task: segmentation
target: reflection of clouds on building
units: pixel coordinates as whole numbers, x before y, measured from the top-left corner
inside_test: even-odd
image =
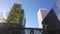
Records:
[[[53,8],[59,20],[60,20],[60,0],[58,0],[54,6]]]
[[[56,4],[59,9],[60,7],[60,0],[58,0]]]

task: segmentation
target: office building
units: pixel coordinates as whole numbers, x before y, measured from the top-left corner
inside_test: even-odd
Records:
[[[56,4],[53,6],[53,8],[60,22],[60,0],[57,0]]]
[[[39,25],[39,28],[42,28],[42,22],[41,24],[42,21],[46,16],[48,14],[47,9],[43,8],[39,9],[38,13],[37,13]]]
[[[9,13],[8,17],[7,18],[7,22],[10,23],[17,23],[23,26],[24,28],[25,26],[26,19],[25,18],[24,11],[21,6],[21,3],[19,2],[16,3],[15,2],[10,12]]]
[[[21,3],[19,2],[16,3],[15,2],[11,10],[8,15],[7,20],[7,22],[9,26],[8,27],[9,33],[14,34],[21,34],[19,33],[24,34],[25,32],[25,30],[18,29],[21,28],[25,28],[25,25],[26,21],[24,11],[21,6]]]
[[[59,27],[60,29],[60,23],[54,10],[53,11],[53,7],[48,14],[44,19],[42,22],[43,25],[43,29],[45,29],[44,33],[45,33],[48,34],[46,33],[51,34],[56,34],[59,29],[60,31]]]

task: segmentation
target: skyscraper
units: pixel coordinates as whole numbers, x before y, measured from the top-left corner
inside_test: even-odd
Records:
[[[42,23],[44,27],[42,28],[45,29],[44,32],[44,34],[46,33],[47,34],[60,34],[60,28],[59,30],[60,26],[60,0],[57,0],[57,2],[52,8],[48,14],[43,20]],[[46,25],[47,25],[47,26],[46,27]]]
[[[47,9],[43,8],[39,9],[38,13],[37,13],[39,25],[39,28],[42,28],[42,24],[41,23],[42,21],[46,16],[48,14]]]
[[[25,30],[19,28],[24,28],[25,27],[25,23],[26,21],[24,11],[21,6],[21,3],[19,2],[16,3],[15,2],[12,8],[7,17],[7,22],[9,26],[8,27],[8,32],[12,34],[24,34],[25,32]],[[13,32],[12,33],[12,31],[13,31]]]
[[[23,26],[25,26],[25,22],[26,22],[25,18],[24,11],[21,6],[21,3],[19,2],[16,3],[15,2],[10,12],[9,13],[8,17],[7,18],[8,23],[13,23],[16,24],[14,23],[18,24],[17,23]]]
[[[57,16],[60,21],[60,0],[57,0],[56,4],[53,6],[53,9]]]
[[[42,28],[46,30],[44,31],[46,34],[49,33],[47,34],[53,34],[60,33],[59,31],[58,33],[58,29],[60,31],[59,27],[60,29],[60,23],[54,10],[53,11],[53,7],[48,14],[44,19],[42,22],[42,23],[44,27]],[[47,25],[47,26],[46,27],[46,25]],[[47,32],[47,33],[46,33],[46,32]]]
[[[16,9],[17,8],[22,9],[21,3],[20,2],[16,2],[16,4],[15,2],[12,8]]]

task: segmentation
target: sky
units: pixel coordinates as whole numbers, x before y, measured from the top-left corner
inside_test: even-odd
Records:
[[[56,2],[56,0],[0,0],[0,12],[3,12],[3,16],[6,17],[6,16],[12,7],[15,2],[21,2],[22,6],[22,9],[24,9],[26,20],[26,27],[33,28],[38,28],[39,24],[38,26],[38,22],[37,13],[40,8],[44,8],[48,9],[48,13],[52,7],[53,7]]]

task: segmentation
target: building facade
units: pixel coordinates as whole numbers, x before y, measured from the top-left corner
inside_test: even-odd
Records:
[[[57,0],[56,4],[53,6],[53,10],[54,10],[60,22],[60,0]]]
[[[21,3],[19,1],[18,3],[14,3],[14,4],[12,8],[7,17],[8,30],[8,34],[21,34],[19,33],[24,34],[25,34],[25,30],[23,29],[19,29],[21,28],[25,28],[25,25],[26,21],[24,11],[21,6]]]
[[[8,17],[7,18],[7,22],[9,23],[13,23],[16,24],[14,23],[19,24],[25,27],[25,23],[26,21],[24,13],[24,11],[21,6],[21,3],[18,2],[14,4],[10,12],[9,13]]]
[[[60,23],[56,14],[54,10],[53,11],[53,7],[48,14],[44,19],[42,22],[43,26],[43,29],[45,29],[44,32],[46,34],[56,34],[58,31],[59,29],[60,31],[59,27],[60,29]]]
[[[42,28],[43,25],[42,24],[43,19],[45,18],[48,13],[47,10],[48,9],[42,8],[40,9],[39,10],[37,14],[38,18],[39,28]]]

